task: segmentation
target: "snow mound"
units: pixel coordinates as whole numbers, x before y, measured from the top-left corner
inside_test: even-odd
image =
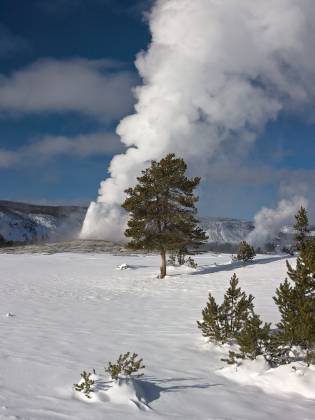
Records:
[[[125,405],[145,411],[150,410],[146,396],[145,387],[140,380],[133,378],[120,378],[116,380],[111,380],[107,381],[100,376],[94,374],[90,378],[94,381],[93,392],[90,393],[89,398],[84,395],[84,393],[74,390],[75,397],[85,402],[90,403],[103,402],[118,405]]]
[[[126,264],[124,263],[116,267],[117,270],[124,270],[129,269],[129,266]]]
[[[141,381],[137,380],[133,378],[120,378],[117,380],[112,382],[112,386],[107,390],[106,394],[110,401],[114,404],[123,404],[132,405],[142,410],[148,410],[150,409],[147,404],[147,400],[145,394],[145,389],[142,385]]]
[[[263,356],[259,356],[256,360],[244,360],[238,365],[230,365],[216,372],[224,377],[243,385],[257,386],[267,393],[276,394],[298,394],[308,399],[315,399],[315,366],[308,367],[302,363],[292,363],[275,368],[271,368],[265,360]]]

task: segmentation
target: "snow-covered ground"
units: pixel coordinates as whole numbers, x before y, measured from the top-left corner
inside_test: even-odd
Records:
[[[272,299],[276,288],[286,275],[285,259],[258,256],[256,263],[243,267],[232,266],[231,256],[206,254],[197,257],[198,269],[178,268],[169,269],[169,276],[164,280],[157,279],[159,260],[158,256],[117,256],[67,253],[52,255],[0,255],[1,278],[0,287],[0,419],[41,419],[105,420],[148,419],[212,420],[294,419],[305,420],[314,419],[315,405],[313,376],[300,369],[280,375],[284,387],[279,386],[279,377],[275,378],[276,387],[261,387],[257,377],[265,368],[259,363],[256,378],[250,379],[251,367],[248,375],[233,373],[220,359],[224,351],[206,343],[196,325],[206,302],[209,290],[220,302],[234,270],[239,277],[242,288],[255,296],[255,308],[265,321],[276,322],[279,316]],[[104,366],[126,351],[136,352],[145,360],[145,376],[135,385],[114,386],[104,375]],[[103,390],[89,402],[83,400],[72,390],[72,385],[80,380],[80,373],[84,370],[92,371],[94,367],[98,376],[98,386]],[[311,389],[308,398],[292,393],[286,384],[293,379]],[[129,267],[118,270],[124,263]]]

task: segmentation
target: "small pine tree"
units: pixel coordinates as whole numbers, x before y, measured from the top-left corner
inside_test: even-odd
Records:
[[[183,249],[177,250],[172,251],[169,256],[168,263],[169,265],[173,265],[174,266],[178,264],[179,266],[186,265],[192,268],[196,269],[198,265],[197,264],[185,246]]]
[[[239,261],[243,261],[245,263],[250,261],[254,258],[256,254],[254,248],[249,244],[245,241],[241,241],[238,248],[237,255],[236,259]]]
[[[240,347],[240,351],[243,358],[248,358],[253,360],[257,358],[256,357],[265,353],[266,346],[269,340],[270,332],[270,324],[265,323],[264,325],[260,318],[257,314],[253,314],[246,322],[238,337],[237,341]]]
[[[225,294],[223,303],[220,308],[220,314],[221,322],[223,326],[222,330],[226,341],[230,338],[237,338],[246,321],[251,315],[253,312],[253,302],[254,298],[252,295],[246,296],[245,292],[241,291],[241,288],[237,287],[238,285],[238,279],[235,273],[234,273],[230,281],[230,285]]]
[[[176,158],[174,154],[169,154],[159,162],[152,161],[150,167],[142,172],[142,176],[137,178],[138,184],[133,188],[126,189],[127,198],[121,206],[131,215],[124,235],[131,240],[128,245],[131,249],[157,250],[161,256],[160,278],[164,278],[166,274],[166,252],[187,247],[192,248],[197,248],[208,239],[206,235],[198,226],[198,221],[195,216],[197,212],[195,205],[199,198],[192,194],[201,181],[199,177],[188,179],[185,174],[187,166],[183,159]]]
[[[223,337],[220,309],[211,293],[209,293],[208,301],[205,308],[202,311],[202,315],[203,321],[197,321],[198,328],[200,328],[203,336],[208,338],[211,341],[221,343],[224,341]]]
[[[94,382],[91,378],[90,380],[91,373],[86,373],[88,372],[84,371],[80,375],[82,379],[81,378],[81,382],[73,385],[75,390],[80,392],[84,393],[85,396],[90,399],[91,398],[90,393],[94,392],[93,388]]]
[[[274,253],[276,249],[276,245],[272,242],[269,242],[265,244],[264,248],[267,253]]]
[[[293,288],[287,279],[276,289],[276,294],[273,299],[278,307],[281,317],[281,321],[277,325],[278,330],[274,337],[277,338],[279,345],[286,345],[293,346],[296,341],[294,336],[296,335],[295,330],[299,321],[296,316],[296,306],[294,292]]]
[[[121,374],[126,377],[134,377],[138,378],[144,375],[138,372],[146,367],[142,363],[144,359],[137,359],[138,355],[136,353],[130,354],[132,353],[128,352],[120,355],[116,363],[109,362],[107,368],[105,368],[105,372],[110,374],[112,379],[117,380]]]
[[[215,300],[210,293],[206,307],[202,311],[203,320],[201,322],[197,321],[198,327],[201,329],[203,336],[209,338],[209,340],[220,343],[224,343],[232,339],[236,339],[247,320],[253,312],[253,295],[248,296],[238,288],[238,280],[235,273],[230,280],[230,285],[225,295],[222,305],[218,306]]]
[[[306,210],[302,205],[300,209],[298,212],[295,216],[296,221],[294,225],[294,229],[296,230],[296,237],[295,235],[297,248],[300,252],[306,239],[309,235],[310,232],[309,225],[308,215]]]

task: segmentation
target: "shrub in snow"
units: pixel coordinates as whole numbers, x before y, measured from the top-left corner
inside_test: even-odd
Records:
[[[109,362],[107,367],[104,372],[109,373],[112,379],[117,380],[121,376],[126,377],[130,377],[132,376],[138,378],[144,375],[139,371],[146,367],[142,363],[144,359],[137,359],[138,355],[136,353],[130,354],[132,353],[128,352],[120,355],[116,363]]]
[[[263,324],[259,316],[255,314],[253,302],[254,298],[252,295],[247,296],[238,286],[238,279],[235,273],[230,280],[230,285],[224,296],[224,300],[221,305],[217,305],[213,296],[209,293],[209,300],[202,312],[203,318],[202,322],[197,322],[204,336],[215,342],[222,344],[228,342],[233,342],[238,345],[239,352],[229,351],[229,359],[221,359],[231,364],[235,363],[238,358],[244,359],[245,358],[254,359],[258,356],[264,354],[266,346],[269,341],[270,331],[270,324]]]
[[[294,251],[295,253],[294,247],[290,247],[284,246],[282,248],[282,252],[291,255],[289,256],[294,256]]]
[[[197,264],[188,251],[187,248],[180,248],[182,249],[176,251],[172,251],[170,255],[168,260],[168,264],[173,266],[178,265],[187,265],[188,267],[196,269],[197,268]]]
[[[272,242],[267,242],[264,247],[265,251],[265,252],[270,253],[274,253],[276,250],[276,244]]]
[[[249,244],[245,241],[241,241],[239,245],[236,258],[238,261],[242,261],[245,263],[249,261],[253,260],[256,254],[254,248]]]
[[[232,339],[236,339],[239,335],[245,324],[250,317],[253,316],[253,301],[254,297],[251,295],[247,296],[238,286],[238,278],[234,273],[230,281],[230,285],[224,296],[224,300],[222,304],[218,305],[210,292],[206,307],[202,311],[203,320],[201,322],[197,321],[198,327],[201,329],[203,336],[208,338],[212,341],[220,343],[224,343]]]
[[[270,323],[263,323],[258,315],[254,314],[245,322],[244,327],[237,338],[237,342],[240,349],[240,353],[242,358],[248,358],[254,360],[257,356],[265,354],[266,346],[269,342],[270,332]]]
[[[91,378],[90,380],[91,374],[92,373],[87,373],[86,371],[82,371],[84,372],[79,375],[81,375],[81,379],[79,383],[73,385],[75,390],[83,393],[87,398],[91,398],[90,393],[94,392],[93,388],[94,382]]]

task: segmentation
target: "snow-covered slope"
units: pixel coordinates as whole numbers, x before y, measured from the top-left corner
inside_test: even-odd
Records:
[[[45,206],[33,205],[22,203],[17,203],[4,201],[0,201],[0,234],[6,241],[21,242],[38,242],[50,240],[55,240],[73,238],[80,230],[86,211],[85,207],[59,206]]]
[[[258,256],[255,263],[243,267],[231,262],[231,256],[207,254],[195,256],[200,268],[194,270],[183,267],[170,269],[168,278],[158,280],[159,256],[121,256],[86,254],[25,255],[0,255],[1,276],[0,291],[0,420],[49,420],[239,420],[314,420],[314,372],[298,364],[296,372],[290,367],[270,374],[259,366],[247,367],[249,374],[220,370],[227,365],[220,360],[228,352],[213,347],[203,339],[196,323],[211,291],[217,301],[221,302],[230,277],[236,271],[242,288],[255,296],[255,308],[264,321],[276,323],[280,318],[272,296],[286,274],[285,259]],[[108,361],[115,361],[121,352],[136,351],[146,364],[145,375],[138,383],[139,387],[116,387],[105,375],[104,368]],[[82,398],[73,390],[73,384],[80,380],[80,373],[84,370],[92,371],[94,367],[98,376],[96,393],[91,402]],[[124,270],[116,270],[124,263],[129,267]]]
[[[230,244],[238,243],[246,238],[249,233],[254,229],[254,225],[251,221],[247,221],[235,219],[223,218],[200,218],[200,224],[202,228],[206,231],[209,237],[209,242],[217,243],[221,244],[226,243],[232,243]]]
[[[0,246],[2,237],[7,241],[32,243],[37,242],[68,240],[76,239],[82,225],[87,210],[85,207],[65,206],[43,206],[18,203],[4,201],[0,201]],[[243,220],[224,218],[216,218],[204,217],[200,219],[200,225],[207,233],[209,237],[209,244],[208,249],[216,251],[229,251],[234,252],[237,245],[241,240],[245,240],[250,232],[254,229],[253,222]],[[294,243],[294,233],[290,227],[285,227],[279,234],[275,241],[280,247]]]
[[[37,242],[62,239],[74,239],[79,231],[82,225],[87,208],[81,207],[59,206],[58,207],[33,205],[28,204],[0,201],[0,233],[6,241],[25,242]],[[253,228],[252,222],[234,219],[212,218],[201,218],[201,224],[202,228],[207,231],[210,243],[224,244],[227,243],[235,244],[246,238],[248,234]]]

